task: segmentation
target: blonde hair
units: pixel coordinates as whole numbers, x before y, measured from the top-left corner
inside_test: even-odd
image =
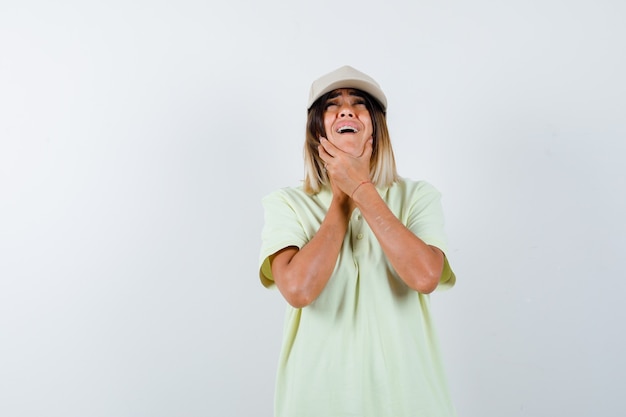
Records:
[[[385,112],[379,103],[368,94],[360,90],[356,90],[365,100],[367,109],[372,119],[373,129],[373,149],[370,164],[370,179],[375,186],[391,186],[398,178],[394,156],[386,121]],[[304,151],[304,166],[305,174],[303,187],[305,192],[309,194],[316,194],[325,186],[330,186],[330,181],[326,172],[323,168],[324,163],[318,154],[319,137],[327,137],[323,120],[326,102],[333,91],[325,94],[315,101],[308,111]]]

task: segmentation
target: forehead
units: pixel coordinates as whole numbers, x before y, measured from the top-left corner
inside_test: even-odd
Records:
[[[341,88],[334,90],[329,94],[328,98],[328,100],[336,98],[345,94],[345,95],[359,97],[364,97],[364,93],[361,91],[356,89],[350,88]]]

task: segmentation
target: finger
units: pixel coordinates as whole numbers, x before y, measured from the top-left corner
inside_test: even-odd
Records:
[[[332,157],[333,157],[337,154],[338,150],[338,148],[333,145],[330,141],[325,138],[321,137],[320,139],[320,143],[328,154]]]
[[[318,153],[320,157],[325,163],[329,162],[332,158],[332,157],[321,144],[318,147]]]

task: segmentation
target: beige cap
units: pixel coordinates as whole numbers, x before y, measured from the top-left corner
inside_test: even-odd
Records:
[[[385,95],[376,81],[367,75],[349,66],[344,66],[321,77],[313,82],[311,86],[307,109],[310,109],[314,102],[323,95],[338,88],[354,88],[368,93],[372,96],[382,105],[383,111],[386,111],[387,105],[387,100]]]

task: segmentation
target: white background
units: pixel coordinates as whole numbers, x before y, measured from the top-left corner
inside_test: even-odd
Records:
[[[375,77],[389,97],[389,123],[400,175],[431,182],[442,192],[450,245],[449,257],[459,279],[455,289],[431,296],[452,392],[459,417],[566,416],[622,416],[626,373],[623,296],[626,286],[622,265],[626,241],[626,81],[626,3],[619,0],[433,1],[101,1],[2,1],[0,8],[0,416],[271,416],[274,379],[285,303],[277,292],[265,290],[258,281],[257,267],[263,214],[259,199],[276,188],[300,183],[306,100],[311,80],[347,63]]]

